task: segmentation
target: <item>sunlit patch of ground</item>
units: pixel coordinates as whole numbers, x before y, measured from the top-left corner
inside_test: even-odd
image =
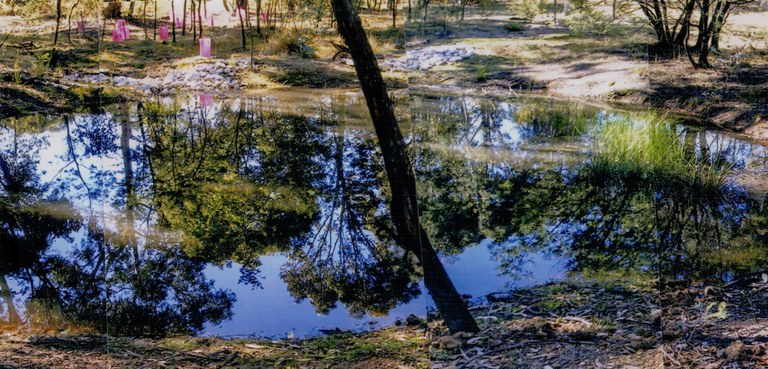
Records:
[[[537,18],[534,24],[516,20],[522,30],[511,32],[507,27],[514,12],[504,8],[485,11],[470,6],[465,21],[460,21],[453,15],[443,18],[442,9],[434,9],[427,23],[409,25],[409,50],[430,45],[450,45],[472,48],[474,56],[452,65],[443,65],[427,71],[411,71],[410,84],[451,88],[480,89],[487,92],[509,93],[534,91],[539,94],[622,103],[638,107],[663,109],[711,122],[715,125],[735,131],[746,131],[749,136],[768,140],[768,58],[765,49],[768,42],[768,15],[764,12],[736,12],[729,19],[721,36],[721,51],[711,56],[712,69],[695,69],[683,51],[674,57],[659,55],[653,50],[654,37],[648,26],[630,21],[618,24],[612,32],[606,34],[572,33],[562,13],[558,16],[558,26],[554,24],[551,13]]]

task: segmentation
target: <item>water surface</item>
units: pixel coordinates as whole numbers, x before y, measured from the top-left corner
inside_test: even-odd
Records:
[[[410,314],[424,316],[430,304],[415,259],[397,245],[386,205],[389,196],[381,159],[362,98],[355,92],[339,91],[331,94],[301,93],[223,100],[200,96],[110,106],[70,115],[3,120],[0,130],[3,187],[0,191],[0,274],[14,297],[0,304],[3,319],[39,326],[85,325],[115,335],[197,334],[230,336],[311,337],[326,329],[363,330],[396,323]],[[478,298],[493,292],[569,278],[663,278],[690,280],[726,280],[755,270],[766,260],[764,199],[766,148],[725,133],[665,122],[646,135],[647,116],[539,99],[500,99],[415,92],[398,98],[398,109],[418,179],[421,220],[459,292]],[[676,150],[672,160],[623,152],[604,137],[613,128],[613,138],[629,133]]]

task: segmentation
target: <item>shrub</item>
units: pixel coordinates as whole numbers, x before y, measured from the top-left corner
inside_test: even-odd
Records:
[[[105,8],[104,9],[102,14],[104,18],[109,19],[117,19],[121,17],[121,3],[119,2],[109,2]]]
[[[616,29],[612,19],[609,15],[602,11],[594,9],[584,8],[578,9],[573,16],[565,21],[570,28],[572,32],[579,34],[606,34],[611,33]]]
[[[511,5],[511,10],[530,22],[532,22],[535,17],[542,14],[546,11],[545,4],[543,0],[518,0]]]
[[[512,32],[520,32],[524,29],[523,25],[513,21],[512,21],[505,23],[504,27],[507,31]]]
[[[308,37],[300,31],[296,30],[292,31],[288,31],[277,34],[271,37],[270,41],[271,51],[275,54],[284,54],[297,55],[305,59],[312,59],[315,55],[315,51],[309,44]]]

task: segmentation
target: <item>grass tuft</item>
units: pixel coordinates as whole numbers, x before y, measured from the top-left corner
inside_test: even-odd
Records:
[[[592,174],[599,176],[608,175],[652,181],[658,183],[716,189],[724,185],[728,175],[733,167],[716,153],[701,152],[692,139],[686,139],[685,135],[676,130],[677,124],[664,116],[653,113],[646,113],[638,117],[629,116],[618,121],[608,123],[598,132],[594,157],[591,167]]]

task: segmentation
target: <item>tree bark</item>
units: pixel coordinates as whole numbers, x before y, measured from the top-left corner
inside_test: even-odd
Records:
[[[438,256],[419,222],[415,176],[406,149],[405,143],[394,112],[393,104],[389,96],[379,67],[360,19],[349,0],[331,0],[339,32],[350,50],[358,78],[366,100],[381,150],[392,195],[390,211],[397,233],[399,243],[404,249],[414,253],[422,264],[425,284],[445,322],[451,332],[465,331],[474,332],[479,330],[465,303],[453,285]]]
[[[183,7],[182,12],[183,10],[182,23],[182,36],[185,36],[186,32],[186,28],[187,10],[187,0],[184,0]]]
[[[21,323],[21,319],[16,309],[11,292],[6,280],[5,275],[0,274],[0,293],[5,301],[7,307],[9,318],[9,322],[12,324],[17,324]]]
[[[176,42],[176,23],[175,8],[174,1],[171,1],[171,9],[172,7],[171,15],[172,39],[172,43],[175,44]]]

